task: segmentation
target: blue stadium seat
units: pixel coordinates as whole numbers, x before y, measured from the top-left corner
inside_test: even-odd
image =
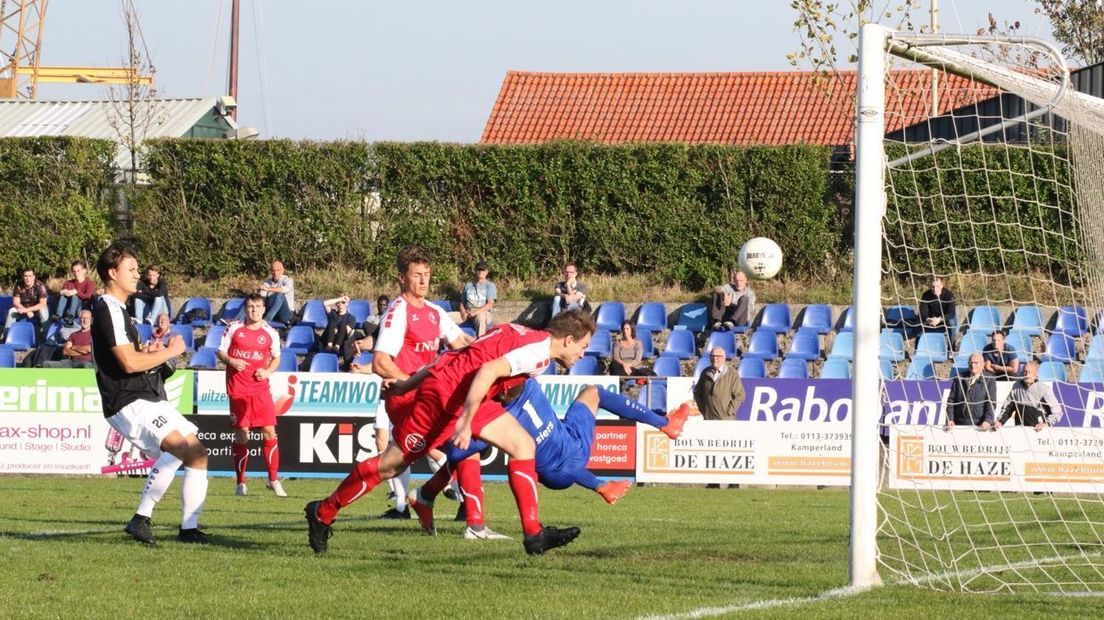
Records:
[[[638,330],[648,329],[654,332],[660,332],[667,329],[667,314],[664,304],[657,302],[648,302],[640,306],[637,312],[636,325]]]
[[[816,360],[820,358],[820,342],[818,334],[814,329],[803,327],[796,332],[785,355],[786,358],[795,359],[800,359],[808,361]]]
[[[13,299],[11,295],[0,295],[0,320],[6,318],[8,312],[13,306]]]
[[[461,325],[460,327],[461,331],[473,339],[477,337],[476,329],[468,325]]]
[[[756,331],[769,331],[788,334],[791,330],[792,323],[790,309],[787,303],[772,303],[764,306],[759,319],[759,323],[755,326]]]
[[[4,343],[7,347],[20,351],[26,351],[35,347],[37,343],[34,323],[30,321],[17,321],[9,327]]]
[[[593,357],[606,358],[610,357],[612,350],[612,340],[611,335],[608,331],[600,330],[592,335],[590,342],[584,354]]]
[[[1091,363],[1086,363],[1081,370],[1078,381],[1079,384],[1104,384],[1104,361],[1095,361]]]
[[[192,326],[189,324],[174,324],[170,326],[170,335],[180,335],[184,342],[186,351],[191,352],[195,350],[194,335]]]
[[[1104,334],[1098,334],[1093,336],[1088,348],[1086,359],[1086,364],[1096,362],[1104,362]]]
[[[284,347],[281,351],[277,370],[281,372],[296,372],[298,369],[298,360],[296,352],[292,349]]]
[[[218,365],[218,360],[216,354],[216,348],[205,346],[198,349],[192,356],[188,364],[188,368],[197,369],[216,369]]]
[[[682,369],[679,357],[668,355],[660,355],[656,360],[653,366],[653,371],[657,376],[664,377],[675,377],[682,376]],[[708,363],[708,358],[704,356],[704,358]]]
[[[58,321],[52,321],[47,324],[43,338],[43,343],[58,346],[64,346],[65,339],[61,337],[61,323]]]
[[[301,311],[301,318],[296,324],[320,329],[325,328],[328,322],[327,312],[322,299],[311,299],[303,304]]]
[[[541,374],[544,375],[554,375],[558,374],[558,366],[555,360],[551,360],[549,364]]]
[[[347,306],[347,310],[355,319],[357,328],[362,327],[366,319],[371,316],[372,308],[370,302],[364,299],[351,299]]]
[[[990,305],[976,306],[970,313],[967,319],[968,330],[982,333],[988,335],[1002,327],[1002,321],[1000,311],[997,306]]]
[[[219,324],[215,324],[209,328],[204,338],[203,347],[212,347],[216,349],[220,346],[221,340],[227,328],[225,325]]]
[[[881,358],[879,361],[879,367],[882,378],[888,381],[895,379],[895,371],[893,362],[889,359]]]
[[[917,339],[916,344],[915,357],[922,358],[927,358],[935,362],[942,362],[948,360],[948,344],[944,333],[921,333]]]
[[[642,342],[642,354],[645,359],[655,356],[655,348],[652,330],[638,327],[636,329],[636,338]]]
[[[1067,363],[1076,360],[1077,356],[1075,341],[1073,337],[1064,333],[1059,332],[1050,335],[1047,340],[1045,350],[1039,357],[1041,362],[1054,362]]]
[[[903,333],[891,328],[881,329],[880,336],[879,358],[892,362],[906,360],[905,343]]]
[[[689,303],[682,306],[679,311],[675,326],[675,330],[683,329],[698,333],[703,332],[706,328],[710,317],[708,307],[702,303]]]
[[[1023,332],[1033,336],[1041,336],[1043,332],[1043,322],[1041,309],[1035,305],[1022,306],[1014,310],[1011,326],[1011,330]]]
[[[766,369],[764,359],[757,357],[744,357],[740,362],[737,368],[738,373],[741,378],[766,378]]]
[[[144,343],[148,341],[152,338],[153,334],[153,327],[147,323],[137,323],[136,326],[141,342]]]
[[[818,334],[825,334],[832,331],[832,314],[831,307],[826,304],[811,304],[806,306],[801,313],[801,319],[799,329],[809,329],[814,331]]]
[[[612,301],[614,302],[604,302],[598,308],[595,321],[598,330],[604,330],[612,332],[619,331],[625,321],[625,308],[622,302]]]
[[[929,358],[923,357],[915,357],[908,366],[905,377],[906,380],[923,380],[935,378],[935,370],[933,361]]]
[[[666,390],[666,379],[651,379],[641,391],[637,399],[639,403],[649,408],[665,408],[667,403]]]
[[[595,357],[587,356],[583,356],[570,368],[568,374],[573,376],[582,375],[590,376],[598,374],[598,359]]]
[[[312,327],[303,324],[299,324],[291,327],[288,331],[285,340],[284,347],[292,350],[298,355],[306,355],[316,349],[316,336]]]
[[[854,328],[854,307],[848,307],[844,312],[841,321],[841,325],[839,331],[840,333],[853,332]]]
[[[1080,337],[1088,331],[1088,323],[1086,309],[1080,306],[1062,306],[1056,310],[1054,317],[1052,319],[1054,326],[1053,333],[1064,333],[1074,337]]]
[[[903,306],[899,305],[886,308],[884,312],[885,327],[898,332],[905,338],[909,338],[913,337],[920,331],[921,323],[919,316],[915,308],[908,306]]]
[[[990,332],[976,330],[972,328],[964,334],[959,344],[958,351],[959,356],[964,355],[968,358],[973,352],[983,352],[984,348],[988,345]]]
[[[339,371],[339,361],[337,355],[333,353],[323,352],[319,352],[312,357],[309,368],[309,372],[314,372],[331,373]]]
[[[186,300],[179,312],[174,323],[179,324],[187,324],[193,327],[204,327],[209,326],[212,322],[213,313],[210,300],[205,297],[193,297]],[[205,313],[206,319],[198,319],[187,321],[185,317],[194,310],[198,310]]]
[[[695,366],[695,368],[692,375],[695,381],[696,381],[704,370],[708,368],[711,364],[711,360],[707,355],[703,355]]]
[[[1038,376],[1038,381],[1065,382],[1067,378],[1066,364],[1056,361],[1044,361],[1039,365]]]
[[[450,300],[444,299],[440,299],[429,302],[441,308],[446,312],[450,312],[454,309]]]
[[[681,359],[689,359],[698,356],[695,339],[695,333],[691,330],[680,330],[676,329],[670,333],[663,353],[676,356]]]
[[[808,378],[808,365],[805,360],[793,358],[787,358],[782,360],[779,369],[778,378],[804,379]]]
[[[777,338],[774,332],[758,330],[752,333],[748,343],[748,349],[743,355],[744,358],[757,358],[763,360],[773,360],[779,358],[779,350]]]
[[[703,357],[708,355],[714,347],[719,347],[723,349],[727,360],[737,356],[738,350],[735,333],[724,331],[710,333],[702,352]]]
[[[854,356],[854,331],[838,332],[834,339],[831,350],[828,355],[829,359],[836,358],[852,361]]]
[[[0,346],[0,368],[16,368],[15,355],[15,350],[6,346]]]
[[[226,300],[220,309],[218,315],[218,319],[227,323],[237,320],[244,315],[244,310],[245,298],[231,298]]]
[[[1017,353],[1017,357],[1022,364],[1033,359],[1033,351],[1034,347],[1030,332],[1014,329],[1008,333],[1006,340],[1006,344],[1011,345]]]
[[[819,374],[821,379],[851,379],[850,363],[847,359],[840,357],[829,357],[824,363]]]
[[[952,364],[952,376],[955,374],[967,373],[969,370],[969,355],[964,355],[960,353],[954,357]]]
[[[366,366],[370,364],[374,361],[374,353],[371,351],[363,351],[355,357],[353,363],[357,364],[361,366]]]

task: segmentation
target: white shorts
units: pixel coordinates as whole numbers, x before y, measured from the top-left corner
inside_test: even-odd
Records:
[[[161,455],[160,445],[164,438],[175,430],[186,436],[194,434],[198,431],[197,426],[183,416],[167,401],[159,401],[137,400],[124,407],[113,416],[106,418],[107,423],[125,437],[143,452],[155,458]]]
[[[390,430],[392,425],[391,424],[385,409],[381,402],[377,407],[376,417],[373,425],[375,430]]]

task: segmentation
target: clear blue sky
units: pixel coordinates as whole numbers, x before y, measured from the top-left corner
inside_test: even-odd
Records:
[[[477,141],[507,70],[590,72],[748,71],[790,69],[786,56],[799,45],[790,0],[333,0],[242,0],[239,123],[259,128],[265,137],[328,139]],[[171,97],[219,96],[225,92],[230,0],[136,0],[162,94]],[[125,55],[125,34],[119,0],[55,0],[49,4],[43,47],[43,65],[118,65]],[[943,32],[977,31],[996,2],[978,0],[938,0]],[[1030,0],[1000,1],[1001,20],[1022,21],[1024,34],[1050,37],[1049,26],[1033,13]],[[104,87],[48,85],[40,89],[40,99],[104,98]],[[221,6],[222,19],[216,31],[216,20]],[[917,16],[926,22],[927,9]]]

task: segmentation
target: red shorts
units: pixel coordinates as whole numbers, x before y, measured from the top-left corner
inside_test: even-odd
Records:
[[[439,383],[434,376],[430,376],[424,380],[418,390],[413,410],[403,420],[401,424],[393,424],[393,435],[396,443],[410,462],[416,460],[432,449],[437,448],[450,439],[462,411],[467,394],[461,393]],[[507,412],[501,404],[492,400],[485,400],[476,411],[472,421],[472,435],[476,437],[485,426]]]
[[[412,390],[401,395],[394,396],[387,396],[385,399],[385,406],[387,415],[392,427],[395,428],[413,412],[417,390]]]
[[[257,394],[240,396],[229,396],[230,426],[235,429],[244,429],[268,426],[275,426],[276,420],[274,402],[270,393],[266,391]]]

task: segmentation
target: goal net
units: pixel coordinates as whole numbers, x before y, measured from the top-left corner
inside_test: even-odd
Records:
[[[878,257],[879,273],[856,275],[856,324],[855,408],[875,384],[881,397],[876,421],[862,429],[856,413],[856,437],[877,433],[877,481],[856,479],[852,512],[874,511],[864,497],[874,497],[877,571],[885,581],[956,591],[1104,593],[1104,384],[1104,346],[1099,313],[1104,304],[1104,101],[1085,93],[1090,81],[1067,68],[1053,48],[1032,40],[897,34],[883,30],[876,50],[864,49],[862,73],[878,68],[884,90],[882,111],[860,90],[857,151],[857,219],[880,220],[880,238],[860,238],[862,224],[857,222],[856,263]],[[876,278],[881,306],[874,310],[860,308],[863,278]],[[877,141],[863,125],[880,113],[884,125]],[[980,355],[982,378],[972,381],[971,361]],[[853,513],[853,536],[872,535],[856,523]],[[864,466],[858,446],[854,467]]]

